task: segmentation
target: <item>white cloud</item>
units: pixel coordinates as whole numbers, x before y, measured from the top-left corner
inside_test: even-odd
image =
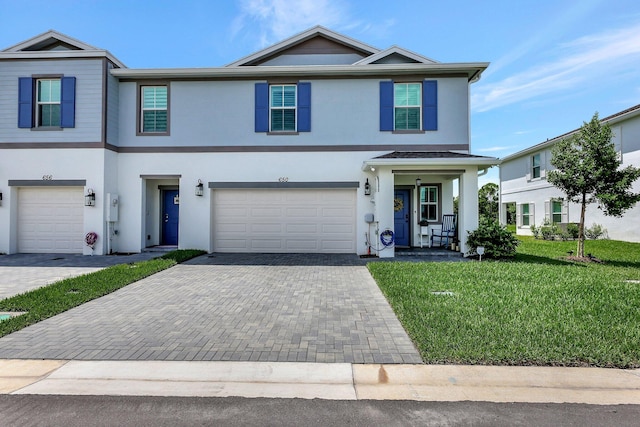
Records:
[[[474,151],[483,152],[494,152],[510,150],[514,148],[514,146],[496,146],[492,147],[480,148]]]
[[[348,15],[344,1],[332,0],[297,0],[293,2],[289,0],[239,0],[241,13],[232,24],[232,36],[236,35],[246,28],[259,33],[259,43],[262,48],[316,25],[322,25],[329,28],[340,27],[349,21]]]
[[[561,46],[556,59],[550,62],[537,64],[527,70],[504,79],[495,83],[479,84],[472,96],[472,105],[475,111],[481,112],[542,96],[550,93],[563,94],[585,83],[605,76],[609,79],[616,79],[618,70],[624,74],[627,63],[640,60],[640,22],[630,27],[610,31],[580,38]]]

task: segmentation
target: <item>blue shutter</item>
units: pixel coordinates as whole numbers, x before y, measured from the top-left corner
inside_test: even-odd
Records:
[[[394,131],[394,81],[380,81],[380,131]]]
[[[19,80],[19,92],[18,96],[19,100],[18,111],[18,128],[31,128],[33,125],[33,79],[29,77],[21,77]]]
[[[425,80],[423,83],[423,130],[428,131],[434,131],[438,129],[437,110],[437,80]]]
[[[61,121],[60,126],[63,128],[71,128],[75,127],[75,97],[76,93],[75,89],[76,81],[76,77],[63,77],[61,80]]]
[[[255,132],[269,132],[269,87],[268,83],[255,83]]]
[[[298,104],[297,108],[298,112],[298,117],[297,130],[300,132],[311,132],[311,83],[307,82],[302,83],[298,83],[297,87],[298,91]]]

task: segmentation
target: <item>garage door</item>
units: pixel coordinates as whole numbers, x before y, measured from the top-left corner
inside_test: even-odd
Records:
[[[24,253],[83,253],[83,222],[84,202],[83,189],[79,187],[59,187],[43,188],[35,187],[33,188],[20,188],[18,196],[18,251]]]
[[[355,232],[356,191],[352,189],[294,189],[280,190],[272,189],[249,190],[237,189],[222,189],[213,191],[213,251],[224,252],[319,253],[356,253]]]

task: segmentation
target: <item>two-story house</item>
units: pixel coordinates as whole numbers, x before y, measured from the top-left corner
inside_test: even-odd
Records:
[[[197,248],[212,252],[286,252],[378,254],[382,257],[394,257],[394,248],[420,245],[422,219],[437,228],[443,214],[453,213],[454,180],[459,188],[458,235],[464,253],[467,230],[477,228],[477,176],[498,160],[470,154],[469,85],[478,80],[488,63],[441,63],[396,46],[381,50],[321,27],[316,27],[220,68],[129,69],[110,53],[51,30],[0,52],[0,252],[49,252],[88,253],[138,252],[157,245]],[[84,240],[90,231],[99,236],[92,250]]]
[[[550,223],[577,223],[580,219],[580,205],[568,202],[563,192],[548,182],[546,178],[548,171],[553,169],[551,149],[559,141],[580,131],[577,129],[505,157],[500,166],[500,200],[501,220],[503,224],[507,222],[507,213],[511,204],[515,209],[517,234],[530,235],[532,225],[540,226],[546,221]],[[611,128],[613,141],[622,161],[622,167],[629,165],[640,167],[640,104],[602,119],[601,123],[607,123]],[[626,241],[640,242],[640,230],[637,226],[640,222],[640,205],[626,211],[622,218],[605,216],[595,203],[587,205],[585,228],[595,223],[603,226],[607,229],[609,238]],[[640,193],[640,181],[635,181],[632,191]]]

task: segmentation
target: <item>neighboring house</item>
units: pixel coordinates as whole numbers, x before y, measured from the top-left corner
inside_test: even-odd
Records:
[[[51,30],[0,52],[0,252],[52,252],[85,253],[138,252],[157,245],[204,249],[209,252],[255,252],[378,253],[383,257],[394,257],[394,246],[383,248],[380,237],[386,229],[394,232],[395,247],[420,245],[421,218],[435,228],[444,214],[453,212],[454,180],[459,181],[461,251],[465,251],[466,231],[477,228],[477,175],[498,162],[495,158],[470,155],[469,102],[470,84],[478,80],[488,63],[441,63],[395,46],[383,51],[319,26],[220,68],[129,69],[108,52]],[[93,250],[84,243],[88,232],[99,234]]]
[[[563,192],[548,182],[546,177],[549,170],[553,169],[551,162],[551,149],[555,143],[579,131],[578,129],[503,158],[500,167],[501,222],[506,224],[509,205],[515,205],[517,234],[531,235],[531,225],[539,226],[546,220],[551,223],[578,223],[580,219],[580,205],[568,202]],[[621,157],[623,167],[629,165],[640,166],[640,104],[602,119],[601,123],[608,123],[612,130],[614,144]],[[585,227],[591,227],[594,223],[604,226],[608,231],[608,236],[613,239],[627,241],[640,242],[640,205],[626,211],[622,218],[605,216],[596,203],[587,204]],[[632,192],[640,193],[640,179],[634,183]]]

